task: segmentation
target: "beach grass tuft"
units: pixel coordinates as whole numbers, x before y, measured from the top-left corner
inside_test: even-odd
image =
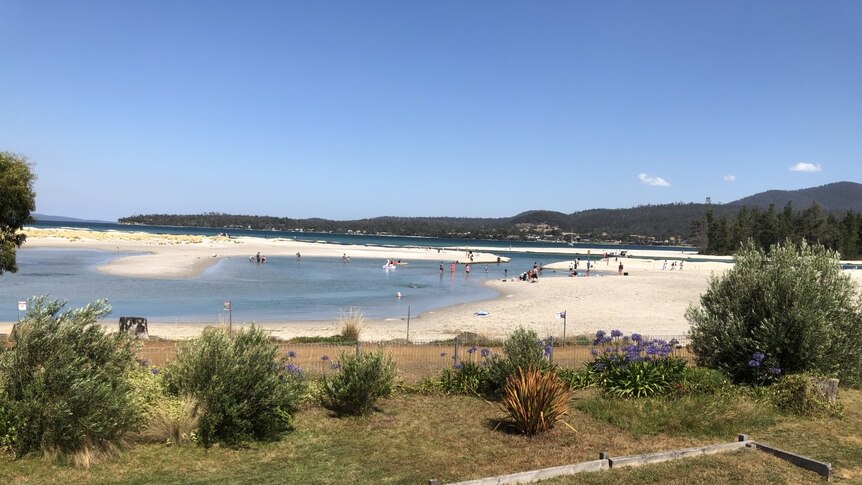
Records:
[[[351,307],[350,309],[341,313],[339,317],[340,329],[340,336],[343,341],[355,342],[359,341],[360,336],[364,323],[364,317],[359,309]]]

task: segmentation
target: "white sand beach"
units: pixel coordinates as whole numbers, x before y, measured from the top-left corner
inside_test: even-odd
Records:
[[[710,275],[718,275],[732,267],[728,257],[705,258],[689,253],[671,253],[664,251],[627,251],[628,257],[599,262],[597,270],[612,271],[613,275],[548,278],[540,277],[537,283],[495,280],[486,284],[501,294],[494,299],[458,305],[424,313],[410,319],[410,339],[417,341],[450,338],[461,332],[473,332],[492,337],[503,337],[519,326],[533,328],[542,336],[562,336],[563,321],[555,316],[560,311],[567,311],[567,336],[592,333],[600,329],[615,329],[655,336],[684,336],[690,328],[684,313],[691,303],[696,303],[707,287]],[[285,239],[242,238],[160,235],[138,232],[101,232],[69,229],[55,230],[28,228],[26,247],[79,248],[142,254],[117,259],[98,269],[109,273],[136,277],[189,278],[199,274],[220,258],[245,258],[257,252],[268,255],[296,255],[341,258],[344,253],[353,258],[466,261],[465,249],[393,248],[301,242]],[[338,321],[265,323],[259,324],[279,338],[338,334]],[[362,340],[373,341],[406,338],[406,321],[367,319],[362,334]],[[149,321],[150,334],[169,339],[191,338],[199,334],[208,323],[188,324]],[[472,248],[474,263],[496,263],[497,255],[479,242]],[[684,259],[696,257],[699,261],[687,261],[682,269],[662,269],[665,257]],[[544,274],[555,271],[567,274],[570,260],[545,265]],[[546,249],[520,248],[515,243],[511,250],[529,252],[576,252],[575,248]],[[862,270],[850,271],[857,283],[862,282]],[[0,323],[0,333],[9,333],[12,323]],[[627,276],[616,275],[620,261]],[[602,254],[605,249],[591,249],[591,254]],[[487,312],[486,316],[475,316],[478,311]],[[244,322],[233,322],[239,328]]]

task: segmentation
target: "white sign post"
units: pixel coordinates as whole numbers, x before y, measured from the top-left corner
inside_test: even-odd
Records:
[[[20,323],[20,314],[22,311],[25,312],[27,311],[27,301],[18,301],[18,323]]]

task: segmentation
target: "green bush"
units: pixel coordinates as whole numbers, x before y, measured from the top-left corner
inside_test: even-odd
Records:
[[[198,441],[197,430],[204,412],[203,407],[193,398],[188,396],[182,397],[166,396],[151,409],[141,435],[144,440],[162,443],[169,445],[181,445]]]
[[[786,375],[770,388],[772,401],[779,410],[798,415],[820,415],[841,416],[842,408],[839,403],[829,403],[819,384],[822,377],[803,374]]]
[[[396,369],[394,361],[389,357],[380,352],[355,354],[342,352],[339,359],[337,373],[331,378],[324,378],[322,385],[322,402],[323,406],[339,415],[362,415],[371,411],[378,398],[388,396],[391,392],[395,381]]]
[[[682,395],[686,394],[709,395],[724,395],[732,391],[732,385],[726,375],[719,371],[712,369],[700,367],[686,367],[682,373],[682,380],[678,382],[679,386],[675,389],[678,394]]]
[[[302,396],[304,382],[288,369],[284,361],[275,359],[279,349],[260,328],[253,327],[240,331],[232,340],[223,330],[213,329],[205,331],[202,336],[181,347],[176,358],[165,370],[165,383],[169,392],[176,396],[193,396],[205,409],[200,421],[199,436],[201,444],[208,446],[214,443],[236,444],[248,441],[276,439],[289,428],[291,419]]]
[[[554,426],[568,411],[569,392],[565,383],[559,378],[555,372],[542,372],[539,368],[525,369],[518,368],[515,374],[508,377],[502,391],[501,408],[508,415],[509,425],[525,435],[530,436],[546,431]]]
[[[441,374],[440,381],[440,385],[443,391],[449,394],[455,394],[472,395],[482,393],[487,384],[488,376],[488,372],[486,368],[480,364],[473,361],[465,361],[452,368],[444,369]]]
[[[595,376],[590,365],[582,369],[576,369],[558,368],[557,373],[561,380],[567,384],[570,389],[585,389],[595,385]]]
[[[855,283],[841,270],[838,254],[821,246],[787,243],[765,252],[749,242],[735,255],[736,265],[721,276],[712,277],[699,306],[692,305],[685,314],[691,325],[691,348],[696,355],[698,364],[723,371],[736,382],[763,383],[766,370],[773,369],[772,375],[811,372],[837,375],[844,383],[855,386],[862,385],[862,306]]]
[[[129,411],[132,403],[131,388],[127,376],[135,365],[132,342],[125,334],[107,334],[97,320],[110,312],[110,307],[102,300],[76,310],[62,311],[65,302],[49,301],[42,297],[31,301],[30,310],[15,330],[16,347],[0,356],[0,381],[5,403],[6,435],[17,457],[33,452],[57,453],[70,457],[73,462],[86,465],[100,453],[120,444],[124,434],[136,426],[138,415]],[[10,438],[9,428],[15,428]]]
[[[516,373],[519,368],[526,369],[533,368],[544,372],[549,370],[553,367],[547,358],[549,351],[548,345],[539,338],[535,331],[519,327],[503,343],[503,355],[493,355],[488,358],[488,378],[487,393],[493,395],[499,395],[508,378]]]

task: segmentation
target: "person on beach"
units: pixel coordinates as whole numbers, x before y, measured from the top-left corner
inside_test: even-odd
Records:
[[[444,267],[442,262],[440,262],[439,268],[439,272],[442,273],[443,273],[444,269]]]
[[[471,268],[470,267],[470,263],[466,264],[465,269],[466,274],[469,275],[470,273]]]
[[[662,268],[662,270],[665,270],[667,266],[667,260],[664,260]]]
[[[450,271],[451,273],[455,273],[456,269],[456,262],[452,262],[450,266]]]
[[[683,261],[680,261],[679,264],[679,271],[682,271],[683,267]]]
[[[257,252],[256,257],[256,262],[260,263],[261,259],[261,257],[260,252]]]
[[[506,268],[504,268],[504,279],[507,279],[507,275],[508,269]]]
[[[301,255],[299,251],[296,253],[296,257],[298,261],[301,257]]]
[[[623,263],[620,263],[618,267],[618,273],[621,277],[623,274],[623,270],[624,268]]]

